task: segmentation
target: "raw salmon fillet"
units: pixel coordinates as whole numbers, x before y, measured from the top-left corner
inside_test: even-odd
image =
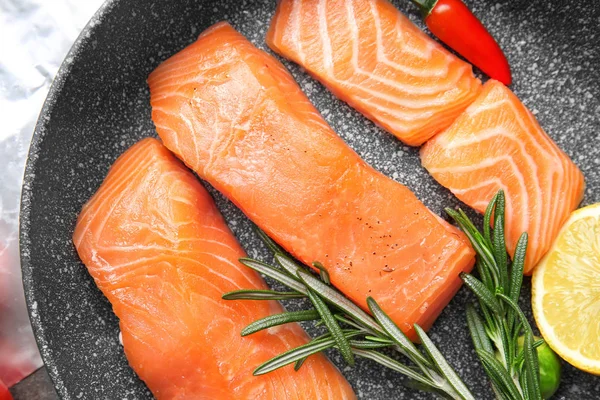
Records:
[[[304,263],[319,261],[326,267],[335,286],[366,310],[366,296],[373,296],[398,324],[414,339],[413,322],[428,328],[460,286],[459,272],[472,268],[474,254],[459,231],[433,214],[405,187],[371,168],[333,132],[303,93],[286,69],[273,57],[255,47],[227,23],[219,23],[201,34],[198,40],[160,65],[149,77],[153,121],[165,145],[204,179],[232,200],[251,219],[281,245]]]
[[[277,302],[251,301],[226,301],[221,299],[222,293],[243,288],[266,289],[266,285],[258,275],[237,261],[244,253],[216,208],[211,197],[191,173],[157,139],[145,139],[132,147],[115,162],[101,187],[84,207],[79,217],[73,237],[78,253],[98,286],[111,303],[119,319],[125,353],[130,364],[157,399],[273,399],[355,399],[352,389],[336,368],[322,355],[311,356],[297,373],[289,366],[265,375],[254,377],[251,372],[261,363],[282,352],[307,342],[307,336],[298,324],[288,324],[244,337],[239,334],[245,326],[259,318],[284,311]]]
[[[280,0],[266,38],[269,47],[284,57],[298,63],[336,95],[377,124],[393,134],[408,145],[420,145],[450,125],[454,120],[476,97],[481,87],[480,81],[474,77],[471,65],[454,56],[423,32],[386,0]]]
[[[533,115],[508,88],[498,81],[490,80],[484,85],[483,90],[477,99],[448,129],[431,140],[421,150],[422,164],[436,180],[449,189],[461,200],[471,207],[483,213],[495,193],[500,189],[504,190],[506,197],[506,220],[507,248],[512,256],[521,232],[528,232],[529,242],[525,265],[525,273],[530,274],[537,263],[548,250],[559,229],[570,214],[582,200],[585,186],[582,173],[563,151],[552,141],[540,126]]]

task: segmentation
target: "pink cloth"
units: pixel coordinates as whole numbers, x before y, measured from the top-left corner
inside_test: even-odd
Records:
[[[39,354],[32,335],[28,317],[26,312],[18,260],[18,253],[15,246],[6,247],[0,243],[0,379],[9,387],[18,382],[41,365]]]

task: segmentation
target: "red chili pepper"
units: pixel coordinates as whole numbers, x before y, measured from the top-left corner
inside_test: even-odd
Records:
[[[430,31],[441,40],[489,76],[507,85],[512,82],[510,67],[504,54],[498,44],[478,19],[461,0],[413,0],[422,10],[425,22]]]
[[[8,389],[0,379],[0,400],[12,400],[13,398],[10,393]]]

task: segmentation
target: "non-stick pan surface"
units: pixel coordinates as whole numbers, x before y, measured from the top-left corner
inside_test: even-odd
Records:
[[[86,27],[62,66],[41,113],[34,135],[26,171],[21,214],[21,248],[24,283],[33,327],[46,365],[62,399],[150,399],[150,393],[129,367],[118,339],[118,320],[78,258],[70,238],[79,210],[100,184],[112,162],[135,141],[156,134],[150,117],[149,96],[145,78],[160,62],[193,41],[201,31],[217,21],[226,20],[264,50],[264,36],[275,7],[275,1],[110,0]],[[582,169],[588,181],[584,204],[600,201],[600,24],[600,3],[595,1],[469,0],[469,4],[506,51],[514,73],[513,89],[538,118],[544,128]],[[333,96],[297,66],[284,62],[331,126],[371,165],[412,189],[425,204],[441,215],[444,207],[459,205],[458,201],[432,179],[420,165],[417,149],[406,147]],[[431,336],[480,399],[493,398],[486,379],[472,349],[465,321],[465,304],[473,298],[463,289],[444,311],[431,331]],[[346,368],[334,351],[331,358],[342,369],[361,399],[425,399],[431,396],[403,388],[400,375],[362,359],[354,369]],[[211,191],[239,241],[254,258],[269,256],[258,240],[249,221],[218,193]],[[600,379],[565,365],[563,383],[556,399],[593,399],[600,393]],[[395,0],[395,4],[417,22],[420,18],[408,0]],[[521,304],[529,311],[529,283],[527,278]]]

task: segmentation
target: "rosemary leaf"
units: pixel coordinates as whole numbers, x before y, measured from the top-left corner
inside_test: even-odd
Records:
[[[381,342],[377,342],[366,340],[354,340],[354,339],[349,341],[350,345],[352,348],[363,349],[376,349],[389,347],[395,344],[393,343],[389,344]]]
[[[524,344],[523,348],[524,356],[524,370],[527,389],[530,399],[541,399],[540,379],[539,370],[539,364],[537,355],[537,351],[533,347],[534,339],[532,330],[524,314],[516,303],[506,295],[500,294],[496,294],[500,298],[513,309],[523,325],[524,335]]]
[[[496,263],[493,257],[492,251],[486,246],[484,237],[481,234],[475,227],[469,218],[462,210],[456,211],[446,207],[446,212],[455,220],[468,238],[474,249],[479,256],[482,263],[487,268],[491,275],[495,284],[499,285],[499,280]]]
[[[538,339],[534,341],[532,347],[533,348],[535,349],[546,343],[547,342],[543,339]]]
[[[226,293],[222,295],[222,298],[226,300],[282,300],[298,298],[303,298],[307,296],[298,292],[280,292],[272,290],[257,290],[251,289],[247,290],[245,289],[243,290],[238,290]]]
[[[296,278],[297,276],[298,270],[304,270],[304,268],[297,264],[294,260],[287,256],[283,254],[277,254],[276,252],[275,257],[277,263],[293,277]]]
[[[327,284],[330,285],[331,283],[328,271],[326,269],[320,262],[316,261],[312,263],[313,266],[319,270],[319,274],[321,278],[322,281]]]
[[[514,400],[523,399],[523,397],[511,377],[499,361],[496,360],[492,354],[484,351],[476,351],[488,375],[498,390],[506,397]]]
[[[482,281],[487,288],[491,290],[494,290],[494,283],[491,276],[490,272],[486,266],[485,266],[481,260],[477,259],[476,264],[476,268],[479,274],[479,276]]]
[[[496,296],[502,300],[508,305],[512,308],[519,318],[520,322],[523,324],[523,328],[526,333],[530,333],[533,337],[533,332],[531,327],[526,317],[516,302],[515,302],[510,298],[504,294],[498,293]]]
[[[312,342],[322,341],[327,340],[332,338],[331,333],[328,331],[318,336],[313,338],[311,341]],[[357,333],[358,331],[353,330],[349,329],[343,329],[343,331],[345,335]]]
[[[322,319],[335,341],[338,348],[344,359],[350,366],[354,366],[354,357],[348,340],[344,335],[342,330],[330,310],[321,298],[311,290],[308,291],[308,296],[313,305],[320,315]]]
[[[257,376],[262,375],[280,368],[294,362],[332,347],[335,345],[335,341],[331,337],[331,339],[320,341],[312,341],[305,345],[294,348],[275,357],[262,364],[254,370],[253,375]]]
[[[296,361],[294,365],[294,370],[297,371],[300,369],[303,364],[307,359],[309,357],[305,357]]]
[[[396,371],[416,381],[433,388],[438,387],[434,382],[419,374],[412,369],[397,361],[376,351],[353,348],[354,354],[364,358],[370,359],[386,367]]]
[[[372,297],[367,297],[367,304],[372,314],[388,336],[395,341],[405,355],[414,362],[426,366],[431,366],[431,362],[421,354],[415,346],[402,331],[380,307]]]
[[[257,227],[256,230],[260,238],[274,254],[286,254],[285,250],[281,247],[272,239],[261,229]]]
[[[522,322],[521,321],[517,319],[515,323],[514,323],[512,335],[512,341],[518,345],[518,343],[519,337],[523,328]],[[513,315],[515,314],[513,310]]]
[[[365,331],[365,333],[367,332],[363,326],[357,323],[352,320],[341,314],[336,313],[334,316],[338,321],[353,327],[354,328]]]
[[[484,303],[483,305],[480,301],[480,307],[487,325],[486,333],[488,329],[493,329],[495,332],[496,328],[496,321],[493,317],[491,312],[488,307],[486,307]],[[488,337],[492,337],[491,336],[488,332]]]
[[[497,300],[492,292],[479,280],[473,276],[465,273],[461,273],[460,276],[466,286],[476,295],[478,299],[482,302],[493,312],[501,316],[503,313],[500,304]]]
[[[474,397],[461,379],[447,362],[444,357],[428,336],[419,325],[414,324],[414,328],[423,346],[431,359],[448,382],[460,397],[465,400],[475,400]]]
[[[526,251],[527,250],[528,236],[525,231],[520,237],[517,243],[514,254],[511,268],[509,288],[507,294],[514,302],[518,301],[520,294],[523,278],[523,274]],[[519,329],[515,330],[514,327],[517,323],[515,313],[512,309],[509,309],[508,318],[509,329],[511,329],[513,333],[518,333]]]
[[[492,383],[492,388],[497,400],[514,400],[507,395],[499,391],[496,385]],[[486,372],[487,374],[487,369]]]
[[[525,373],[521,373],[519,377],[519,382],[522,389],[523,397],[527,400],[538,400],[536,399],[529,399],[529,385],[528,381],[527,376]]]
[[[320,314],[315,310],[303,310],[301,311],[287,312],[271,315],[255,321],[244,328],[241,333],[241,336],[246,336],[259,331],[272,327],[293,322],[308,321],[318,319],[320,318]]]
[[[524,343],[523,349],[524,353],[524,370],[526,375],[529,397],[531,399],[541,399],[539,364],[537,352],[533,347],[534,338],[532,332],[525,332]]]
[[[315,339],[304,345],[294,348],[274,357],[262,364],[254,370],[253,375],[262,375],[280,368],[294,362],[325,350],[334,347],[336,343],[332,337],[324,337]],[[348,339],[361,334],[361,332],[352,330],[352,331],[345,330],[343,335]]]
[[[505,367],[510,374],[510,369],[512,366],[512,360],[514,356],[514,342],[511,340],[512,338],[508,330],[507,320],[504,318],[498,320],[498,329],[499,335],[502,345],[500,352],[503,357],[503,363]]]
[[[524,362],[524,351],[520,350],[518,354],[516,355],[514,363],[515,366],[519,366],[520,364]],[[534,342],[532,348],[535,349],[545,343],[545,339],[539,339],[535,341]]]
[[[486,209],[484,216],[483,225],[484,237],[486,241],[488,246],[492,247],[492,243],[490,230],[492,214],[494,211],[495,206],[498,199],[499,193],[496,193],[490,201]]]
[[[395,345],[396,343],[395,341],[385,338],[383,338],[375,336],[366,335],[365,338],[367,340],[375,342],[384,343],[391,345]]]
[[[511,279],[509,297],[516,303],[520,296],[520,292],[522,284],[525,258],[528,244],[528,235],[525,231],[520,237],[517,243],[514,254],[511,271]]]
[[[487,351],[488,353],[493,354],[494,352],[482,321],[480,317],[476,311],[473,305],[469,303],[467,306],[467,322],[470,333],[474,344],[475,350]]]
[[[304,285],[298,281],[295,277],[291,277],[272,266],[262,262],[248,258],[240,258],[239,261],[244,265],[256,271],[272,278],[294,290],[301,293],[306,295],[307,291]]]
[[[298,273],[299,278],[311,289],[326,301],[339,309],[343,311],[372,332],[384,333],[383,329],[366,313],[359,307],[340,293],[334,288],[324,283],[309,273],[301,270]]]
[[[501,289],[504,293],[509,293],[508,282],[508,275],[506,246],[504,229],[505,217],[505,197],[503,192],[501,189],[497,194],[497,200],[494,212],[494,228],[492,238],[494,254],[494,258],[498,267],[501,287],[497,289]]]

